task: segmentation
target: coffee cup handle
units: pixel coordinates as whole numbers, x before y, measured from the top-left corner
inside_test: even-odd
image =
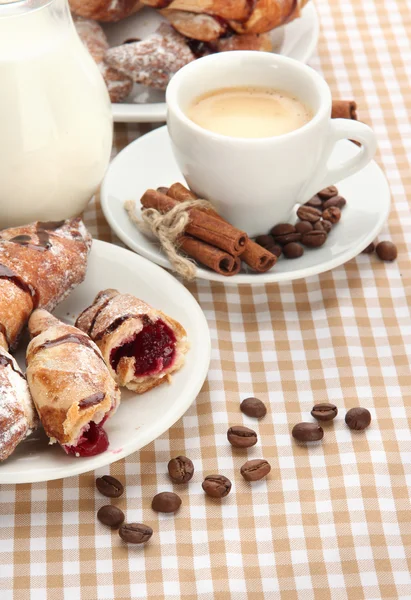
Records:
[[[326,145],[322,156],[319,162],[319,172],[303,191],[301,195],[301,203],[306,202],[319,191],[344,179],[354,174],[366,166],[374,156],[377,148],[377,142],[376,137],[372,129],[366,125],[358,121],[343,119],[332,119],[330,123],[329,139]],[[359,142],[361,145],[359,152],[336,167],[328,168],[328,160],[336,143],[342,139],[347,139]]]

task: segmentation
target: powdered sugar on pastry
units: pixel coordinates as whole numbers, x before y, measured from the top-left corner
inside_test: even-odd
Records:
[[[137,83],[160,89],[165,89],[171,77],[182,67],[195,59],[194,55],[188,47],[184,38],[175,31],[168,25],[164,23],[155,33],[145,40],[119,46],[108,50],[106,54],[106,63],[130,77]]]
[[[0,460],[4,460],[13,452],[17,445],[31,433],[38,423],[37,415],[32,401],[26,380],[15,360],[7,351],[0,347]]]
[[[19,335],[33,309],[38,306],[51,310],[69,294],[71,290],[83,280],[86,272],[87,258],[91,245],[91,237],[81,220],[79,218],[59,222],[35,223],[25,226],[3,230],[0,234],[0,331],[12,347],[16,344]]]

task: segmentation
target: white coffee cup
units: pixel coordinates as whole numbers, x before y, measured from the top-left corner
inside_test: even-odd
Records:
[[[232,224],[253,236],[266,232],[273,224],[290,220],[295,204],[304,203],[321,189],[336,183],[362,169],[374,156],[376,149],[376,139],[372,130],[360,122],[343,119],[331,119],[332,97],[328,86],[320,75],[311,68],[295,60],[271,53],[244,51],[236,51],[211,55],[197,60],[185,66],[173,77],[168,86],[166,96],[168,110],[167,123],[174,154],[187,183],[198,196],[212,201],[219,213]],[[262,138],[240,138],[221,135],[202,128],[186,116],[187,110],[194,100],[207,93],[221,88],[256,86],[285,91],[296,97],[312,110],[314,117],[299,129],[276,137]],[[357,140],[361,145],[359,151],[345,162],[331,168],[327,163],[336,142],[342,139]]]

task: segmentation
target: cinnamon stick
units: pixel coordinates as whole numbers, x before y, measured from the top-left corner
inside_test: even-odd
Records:
[[[193,208],[188,210],[190,218],[189,224],[187,225],[185,233],[223,250],[235,257],[241,254],[244,250],[248,237],[246,233],[235,228],[228,223],[205,213],[198,209]],[[173,208],[178,205],[177,201],[155,190],[151,189],[145,192],[140,201],[144,208],[154,208],[163,214],[169,211]]]
[[[232,276],[237,274],[240,270],[241,266],[241,261],[239,257],[235,258],[229,254],[200,240],[186,235],[184,235],[179,238],[179,246],[187,255],[218,273],[224,276]]]
[[[243,261],[254,270],[261,273],[265,272],[271,269],[277,261],[277,257],[248,238],[244,251],[240,256]],[[197,199],[197,196],[190,190],[186,188],[180,183],[175,183],[168,189],[167,194],[170,197],[180,202]],[[217,212],[212,209],[203,209],[210,215],[219,220],[226,222]]]
[[[357,105],[355,101],[337,100],[333,100],[332,105],[332,111],[331,118],[341,118],[346,119],[357,120]]]

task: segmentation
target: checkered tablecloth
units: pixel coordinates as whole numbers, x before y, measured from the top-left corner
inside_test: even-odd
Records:
[[[311,65],[322,72],[332,89],[333,96],[357,100],[361,119],[373,127],[379,142],[378,161],[389,180],[394,206],[381,238],[394,240],[400,254],[395,264],[380,263],[375,256],[361,255],[335,271],[293,283],[240,288],[200,281],[189,286],[206,314],[212,336],[212,361],[208,378],[199,396],[183,418],[163,436],[139,452],[99,472],[41,484],[0,487],[0,600],[117,600],[137,598],[199,600],[409,600],[411,596],[411,510],[409,496],[411,481],[411,376],[410,369],[411,333],[410,305],[411,299],[411,217],[408,199],[411,194],[411,66],[411,3],[407,0],[315,0],[321,23],[321,41]],[[94,489],[94,477],[109,472],[126,483],[126,495],[115,503],[126,511],[128,520],[151,524],[155,533],[146,547],[129,547],[96,520],[96,510],[106,502]],[[268,480],[249,486],[238,476],[245,452],[232,451],[226,440],[227,426],[243,423],[257,429],[261,442],[247,453],[249,458],[264,456],[273,466]],[[196,474],[191,484],[177,489],[184,505],[175,517],[153,513],[149,505],[156,491],[173,489],[165,473],[169,458],[184,453],[195,462]],[[337,403],[341,416],[326,432],[324,443],[308,449],[294,444],[289,434],[294,423],[307,419],[314,400]],[[218,471],[233,480],[232,493],[222,502],[207,499],[200,488],[203,475]],[[365,433],[352,434],[343,423],[344,409],[358,404],[371,409],[373,423]],[[238,411],[241,398],[257,395],[271,407],[263,421],[253,422]],[[86,212],[86,222],[95,236],[115,243],[96,200]],[[147,130],[151,126],[117,125],[114,154]]]

